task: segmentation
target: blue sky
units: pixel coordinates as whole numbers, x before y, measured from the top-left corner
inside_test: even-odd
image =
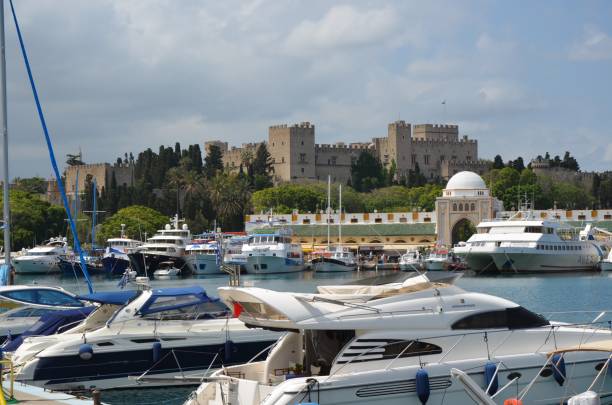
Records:
[[[87,162],[114,161],[117,156],[179,141],[185,145],[219,138],[233,145],[265,139],[269,125],[307,121],[315,123],[318,143],[362,141],[385,135],[387,124],[399,118],[414,123],[458,123],[461,132],[479,140],[480,157],[489,159],[499,152],[506,161],[520,155],[526,160],[548,151],[553,155],[571,151],[585,170],[612,170],[612,3],[595,1],[498,1],[363,1],[341,2],[317,1],[227,1],[223,2],[142,0],[85,2],[74,0],[17,0],[16,5],[58,157],[81,149]],[[11,176],[50,175],[51,171],[11,20],[7,19],[7,65],[9,81],[9,128],[11,140]]]

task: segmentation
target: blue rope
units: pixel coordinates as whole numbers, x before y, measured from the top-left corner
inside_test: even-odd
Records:
[[[21,49],[37,109],[39,117],[45,137],[50,157],[51,162],[55,175],[64,206],[74,238],[75,248],[79,254],[82,270],[90,293],[93,293],[93,288],[84,258],[74,221],[71,214],[70,208],[54,154],[53,148],[42,109],[33,77],[24,43],[16,15],[12,0],[9,0],[12,13]],[[79,198],[78,195],[74,197]]]

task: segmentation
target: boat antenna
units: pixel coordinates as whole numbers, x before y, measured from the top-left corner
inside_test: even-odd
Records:
[[[4,248],[5,264],[10,271],[11,263],[10,220],[9,195],[9,176],[8,153],[8,136],[7,113],[6,71],[5,33],[4,22],[4,1],[0,1],[0,96],[0,118],[3,142],[3,218],[4,240]]]
[[[328,196],[327,213],[327,242],[328,252],[330,249],[330,229],[331,207],[331,175],[328,175]]]
[[[66,195],[64,186],[57,164],[50,137],[38,95],[22,35],[17,19],[14,7],[12,0],[9,0],[12,14],[24,61],[40,121],[44,134],[50,157],[51,163],[56,179],[64,207],[66,211],[71,229],[75,237],[75,248],[80,256],[81,268],[90,293],[93,293],[93,286],[88,273],[86,261],[85,261],[76,230],[76,226],[70,211],[70,206]],[[4,52],[4,46],[1,51]]]

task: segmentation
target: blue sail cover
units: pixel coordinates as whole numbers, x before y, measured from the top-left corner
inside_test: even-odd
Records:
[[[157,289],[152,291],[151,297],[143,305],[138,312],[143,315],[159,312],[166,311],[213,302],[219,302],[218,298],[212,298],[208,297],[204,289],[198,286],[192,286],[190,287]]]
[[[42,315],[40,319],[31,327],[25,331],[18,337],[4,344],[3,349],[5,351],[13,352],[20,346],[25,338],[29,336],[47,336],[57,333],[59,329],[65,326],[69,328],[86,318],[96,307],[92,306],[77,309],[59,310],[54,310]]]
[[[124,305],[133,298],[139,294],[139,291],[133,290],[123,290],[119,291],[110,291],[100,292],[77,296],[78,300],[94,302],[104,304]]]

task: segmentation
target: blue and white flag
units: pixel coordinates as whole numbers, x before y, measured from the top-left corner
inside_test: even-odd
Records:
[[[123,274],[117,285],[120,289],[124,289],[126,286],[129,280],[128,270],[126,270]]]

